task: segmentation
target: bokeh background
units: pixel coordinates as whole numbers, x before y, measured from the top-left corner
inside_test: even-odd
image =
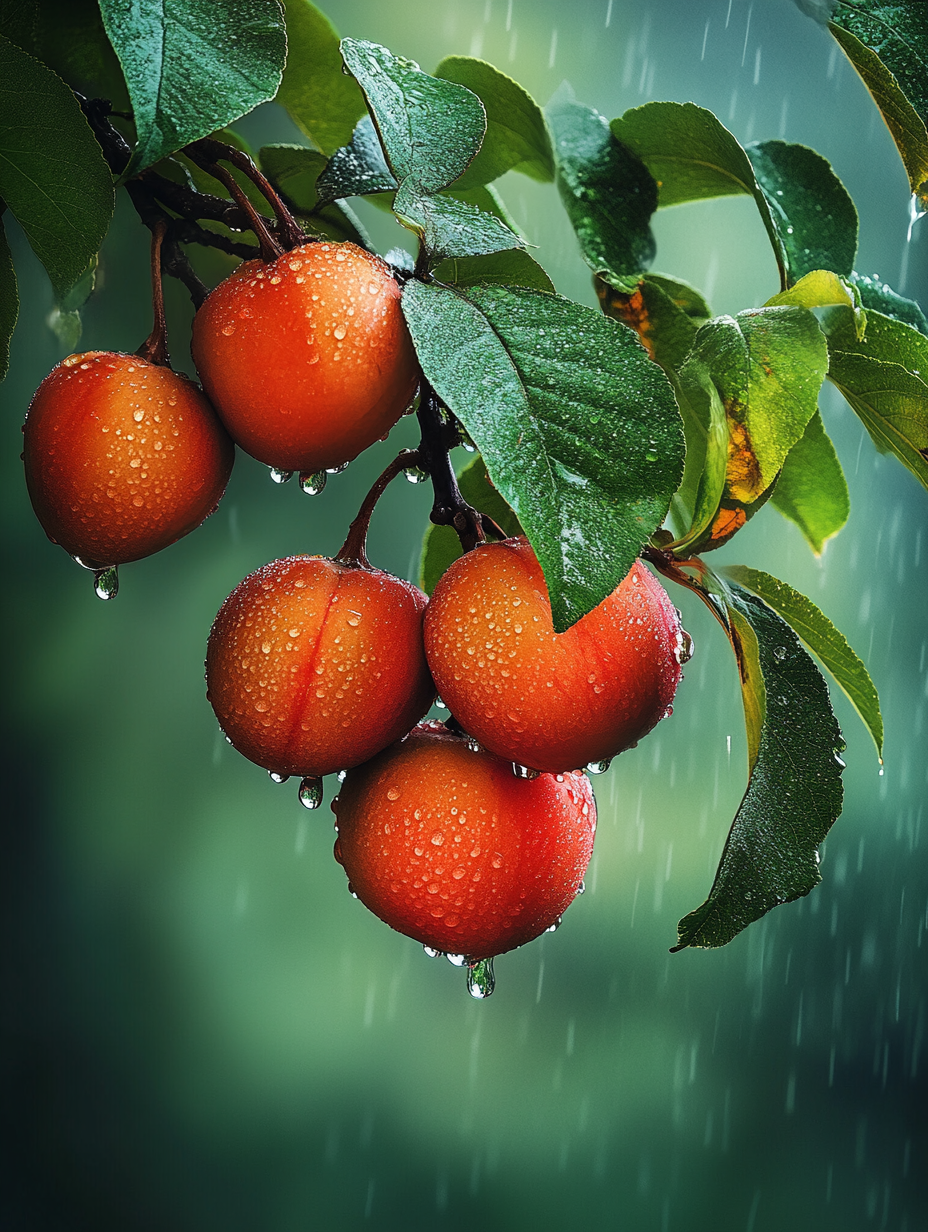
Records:
[[[0,1199],[5,1229],[143,1232],[562,1229],[577,1223],[640,1232],[924,1230],[926,1203],[926,634],[926,495],[896,461],[877,455],[857,420],[827,388],[822,407],[852,487],[851,522],[816,562],[793,526],[765,510],[724,554],[769,570],[812,596],[865,657],[882,697],[887,730],[886,771],[843,695],[834,700],[848,740],[845,811],[825,845],[822,887],[757,924],[722,951],[669,954],[678,918],[702,900],[745,783],[745,747],[734,663],[720,632],[688,594],[675,596],[698,647],[669,720],[596,783],[601,825],[587,887],[558,932],[497,961],[498,992],[484,1004],[466,996],[463,974],[383,926],[350,897],[332,854],[332,814],[300,809],[293,781],[280,788],[223,742],[203,692],[204,639],[221,600],[247,572],[284,553],[336,551],[364,490],[399,444],[412,442],[411,420],[312,499],[241,455],[222,507],[201,530],[154,559],[124,568],[117,601],[99,603],[87,576],[47,542],[29,509],[19,460],[21,423],[31,392],[61,354],[44,320],[52,304],[45,276],[15,234],[24,301],[1,423],[5,663],[3,924],[6,1115],[12,1162]],[[341,33],[377,40],[431,68],[449,52],[485,56],[545,101],[564,79],[608,118],[651,98],[693,100],[714,110],[742,141],[777,136],[809,144],[829,158],[861,209],[860,268],[928,304],[928,220],[911,229],[905,174],[876,110],[835,44],[789,0],[331,0],[325,7]],[[669,209],[657,217],[658,268],[694,281],[721,313],[758,305],[777,289],[773,258],[751,200],[731,198]],[[83,346],[134,350],[149,330],[146,234],[124,208],[104,249],[100,290],[87,307]],[[499,188],[562,293],[593,304],[591,286],[553,188],[510,175]],[[369,545],[376,564],[413,578],[429,495],[398,482],[379,505]],[[269,105],[241,126],[255,144],[295,137],[283,112]],[[188,310],[172,290],[173,352],[185,364]],[[364,214],[383,250],[405,236],[371,209]]]

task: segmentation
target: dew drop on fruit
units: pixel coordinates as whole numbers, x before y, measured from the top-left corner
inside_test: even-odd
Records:
[[[694,652],[694,641],[692,637],[686,630],[681,627],[677,636],[674,652],[676,660],[681,666],[686,664],[692,659]]]
[[[439,950],[431,947],[427,945],[423,945],[423,950],[426,956],[430,958],[435,958],[440,956],[442,952]]]
[[[277,484],[283,484],[287,482],[292,478],[293,472],[289,470],[285,470],[273,467],[269,469],[271,479]]]
[[[470,995],[476,999],[485,999],[491,995],[495,988],[495,977],[493,967],[493,957],[467,963],[467,988]]]
[[[299,801],[306,809],[316,809],[321,805],[323,796],[323,786],[322,779],[316,776],[307,776],[302,779],[299,789]]]
[[[467,961],[466,956],[457,954],[447,953],[446,952],[445,957],[453,966],[460,967],[464,966]]]
[[[349,467],[349,463],[347,461],[337,466],[326,469],[326,474],[336,475],[344,472]]]
[[[277,784],[285,783],[290,778],[290,774],[283,774],[273,771],[268,771],[269,777],[271,781]]]
[[[349,881],[347,886],[349,894],[351,895],[351,897],[357,900],[359,896],[351,882]]]
[[[605,773],[610,767],[611,763],[611,759],[604,759],[587,763],[585,769],[590,774],[596,775]]]
[[[562,917],[559,917],[544,931],[548,933],[553,933],[557,931],[561,925],[562,921]]]
[[[97,597],[104,601],[112,599],[118,594],[118,570],[116,565],[94,571],[94,590]]]
[[[327,478],[327,474],[324,470],[319,472],[300,472],[299,481],[301,489],[305,494],[313,496],[320,494],[325,489]]]
[[[512,771],[515,777],[521,779],[530,781],[539,777],[540,772],[520,764],[512,762]]]
[[[577,896],[583,895],[585,892],[585,881],[581,880],[578,887],[576,892]]]
[[[470,736],[465,739],[465,744],[468,750],[475,753],[481,752],[482,747],[478,741]]]
[[[437,708],[442,710],[446,710],[449,708],[447,706],[440,697],[436,697],[433,704]]]

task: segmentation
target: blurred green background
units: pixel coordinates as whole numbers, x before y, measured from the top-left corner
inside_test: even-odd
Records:
[[[703,899],[745,780],[745,745],[734,663],[720,632],[687,594],[675,595],[698,647],[669,720],[596,783],[601,825],[586,888],[559,932],[497,961],[498,992],[485,1004],[467,997],[462,974],[379,923],[347,894],[327,807],[312,815],[223,742],[203,692],[204,641],[220,601],[249,570],[292,551],[334,552],[367,486],[399,444],[413,442],[410,420],[314,498],[271,484],[265,468],[241,455],[222,506],[203,528],[158,557],[123,569],[118,600],[100,604],[86,575],[47,541],[30,512],[19,462],[21,423],[31,392],[61,354],[44,322],[52,303],[47,281],[17,233],[23,300],[2,416],[5,609],[4,1084],[12,1150],[1,1221],[10,1230],[301,1232],[350,1229],[560,1229],[579,1223],[634,1232],[699,1232],[926,1228],[926,1047],[926,495],[896,461],[876,455],[858,420],[826,389],[822,408],[851,483],[852,520],[819,562],[772,508],[758,517],[723,555],[774,572],[813,597],[865,658],[884,700],[886,773],[844,696],[834,700],[848,740],[845,812],[825,845],[822,887],[779,910],[720,951],[668,955],[677,919]],[[832,161],[862,214],[859,266],[928,306],[928,222],[908,232],[907,180],[878,113],[831,38],[787,0],[533,0],[333,0],[325,7],[341,33],[380,41],[430,68],[450,52],[487,57],[545,102],[563,79],[609,118],[649,98],[692,100],[713,109],[742,141],[778,136],[812,145]],[[750,199],[671,208],[657,218],[658,269],[691,279],[723,313],[759,304],[777,289],[774,262]],[[149,331],[146,234],[123,208],[103,253],[101,288],[87,308],[82,347],[134,350]],[[510,175],[499,188],[563,294],[596,302],[553,188]],[[398,482],[378,507],[369,550],[375,564],[414,578],[428,492]],[[255,144],[294,137],[284,113],[270,105],[240,126]],[[174,359],[187,363],[184,299],[171,289]],[[404,234],[368,209],[364,215],[384,249]]]

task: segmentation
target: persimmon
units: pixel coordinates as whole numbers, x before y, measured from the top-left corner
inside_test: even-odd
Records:
[[[511,764],[449,732],[442,724],[427,722],[416,727],[408,737],[347,774],[333,807],[337,818],[336,858],[344,866],[352,891],[381,921],[432,949],[474,961],[498,955],[530,941],[557,923],[580,889],[591,856],[596,823],[596,809],[589,781],[583,773],[543,774],[529,780],[515,776]]]
[[[234,440],[249,453],[276,470],[314,473],[344,465],[391,429],[409,404],[417,386],[418,366],[400,306],[400,288],[384,261],[350,243],[315,242],[296,248],[270,263],[248,260],[210,294],[194,318],[192,352],[203,384]]]
[[[205,397],[192,381],[166,367],[135,356],[110,352],[89,352],[66,357],[37,388],[23,428],[26,483],[35,512],[49,538],[89,567],[99,570],[149,556],[195,529],[219,503],[234,461],[234,446]]]
[[[439,693],[461,726],[490,751],[536,770],[559,771],[602,763],[637,742],[669,711],[689,643],[665,590],[639,561],[611,595],[564,633],[555,634],[544,576],[528,540],[521,537],[479,546],[454,562],[437,584],[425,615],[424,629],[427,658]]]
[[[313,778],[360,764],[406,733],[427,710],[435,693],[424,655],[421,627],[426,597],[414,586],[381,570],[317,556],[299,555],[273,561],[243,579],[222,605],[209,636],[206,663],[208,697],[226,736],[242,754],[281,778],[294,774]]]

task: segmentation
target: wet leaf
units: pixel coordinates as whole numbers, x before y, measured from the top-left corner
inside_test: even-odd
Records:
[[[892,453],[928,488],[928,338],[913,327],[873,309],[868,311],[866,337],[862,340],[857,339],[849,310],[840,308],[828,311],[825,324],[829,343],[829,377],[861,419],[878,449]]]
[[[71,90],[58,76],[7,40],[0,38],[0,193],[48,273],[57,298],[65,296],[86,274],[105,236],[114,206],[112,174]]]
[[[317,190],[318,180],[327,163],[326,156],[319,151],[300,146],[286,145],[264,146],[260,152],[260,161],[262,169],[276,189],[282,194],[304,228],[315,234],[338,241],[348,240],[370,249],[370,240],[356,215],[343,201],[320,202]]]
[[[286,39],[281,9],[275,0],[175,0],[169,5],[128,5],[122,0],[99,0],[105,29],[120,61],[128,85],[138,140],[125,176],[136,174],[186,145],[229,124],[276,95],[286,58]]]
[[[816,412],[810,420],[802,437],[789,451],[771,497],[771,503],[785,516],[798,526],[815,554],[820,556],[827,540],[837,534],[846,523],[850,510],[849,496],[844,473],[832,443],[825,430],[820,414]]]
[[[928,337],[928,320],[917,303],[898,294],[891,287],[876,276],[870,277],[853,272],[850,280],[858,292],[863,306],[868,309],[873,309],[913,327]]]
[[[613,592],[664,517],[683,470],[683,435],[670,384],[630,331],[590,309],[561,298],[524,288],[476,287],[466,292],[413,282],[404,291],[403,306],[424,374],[479,447],[493,483],[519,518],[545,572],[556,630],[563,631]]]
[[[356,124],[350,143],[335,151],[317,182],[317,191],[323,200],[334,200],[351,196],[363,196],[373,193],[394,192],[398,185],[386,162],[378,135],[370,116],[366,115]]]
[[[645,281],[658,287],[688,316],[698,324],[702,324],[712,316],[711,308],[698,290],[685,281],[663,274],[652,271],[645,276]]]
[[[541,109],[522,86],[485,61],[465,56],[448,56],[435,69],[435,77],[465,86],[480,98],[486,111],[487,129],[481,148],[473,161],[457,182],[457,187],[465,188],[488,184],[511,169],[541,181],[554,180],[554,158],[550,135]]]
[[[396,193],[393,209],[398,219],[419,235],[432,263],[437,263],[449,257],[485,256],[510,249],[522,248],[525,242],[497,217],[465,202],[444,194],[421,194],[407,180]]]
[[[861,309],[861,296],[857,288],[855,277],[847,279],[827,270],[814,270],[806,275],[790,288],[772,297],[766,302],[765,307],[793,305],[811,308],[845,305],[854,311],[855,327],[858,337],[863,337],[866,329],[866,312]]]
[[[690,946],[711,948],[726,944],[748,925],[774,907],[807,894],[820,880],[818,849],[841,810],[842,798],[840,753],[845,745],[832,711],[825,682],[789,625],[761,600],[733,581],[708,589],[696,586],[728,632],[738,659],[749,739],[750,775],[747,790],[732,824],[711,891],[703,904],[679,922],[677,950]]]
[[[829,28],[871,93],[893,137],[907,172],[912,192],[921,198],[922,207],[928,209],[928,5],[918,2],[885,4],[875,0],[856,0],[850,3],[839,0],[833,10]]]
[[[521,534],[522,529],[515,515],[490,482],[483,459],[477,456],[466,463],[458,473],[458,485],[464,499],[476,509],[492,518],[509,537]],[[459,537],[452,527],[430,525],[424,537],[420,566],[419,586],[430,596],[439,579],[446,570],[462,553]]]
[[[436,281],[463,287],[489,283],[528,287],[541,291],[555,293],[554,285],[542,267],[525,250],[510,250],[489,255],[464,258],[450,258],[440,263],[433,272]]]
[[[284,0],[287,37],[287,60],[276,101],[285,108],[293,121],[318,150],[330,154],[350,141],[356,121],[365,114],[364,98],[355,79],[344,74],[338,35],[328,18],[307,0]]]
[[[9,366],[10,343],[19,313],[19,299],[15,272],[11,255],[3,227],[0,223],[0,381],[4,380]]]
[[[594,285],[603,311],[606,315],[622,321],[636,332],[651,358],[669,373],[680,368],[691,348],[697,334],[697,326],[693,319],[664,289],[666,282],[644,275],[631,292],[616,289],[600,276],[594,276]]]
[[[709,409],[709,419],[690,527],[684,535],[669,546],[672,551],[684,554],[703,539],[714,525],[724,497],[727,475],[729,436],[727,415],[719,393],[711,381],[706,381]],[[745,517],[732,528],[731,534],[744,524]]]
[[[743,566],[732,566],[721,570],[724,576],[759,596],[784,619],[812,652],[816,655],[851,701],[874,740],[879,755],[882,751],[883,727],[878,695],[865,666],[841,633],[811,600],[785,583],[764,572]]]
[[[606,119],[593,109],[576,101],[569,90],[563,86],[544,110],[554,139],[557,161],[557,184],[567,213],[579,241],[584,258],[595,272],[609,270],[618,275],[634,274],[647,269],[655,255],[655,243],[649,221],[657,205],[657,189],[651,175],[638,156],[614,139]]]

